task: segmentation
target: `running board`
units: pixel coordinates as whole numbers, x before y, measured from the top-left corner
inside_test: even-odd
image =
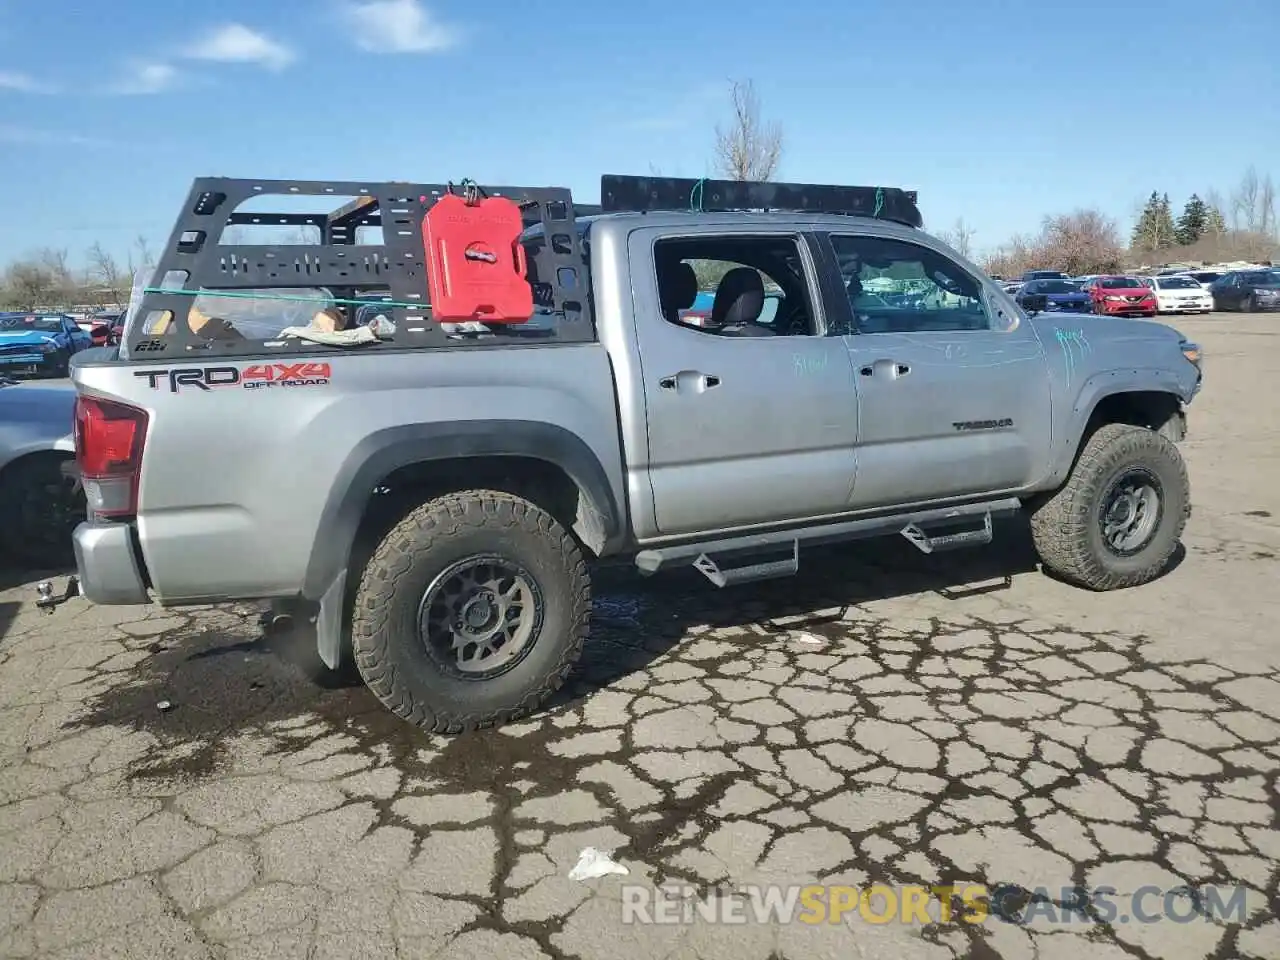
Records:
[[[717,565],[716,561],[705,553],[700,554],[693,562],[693,566],[717,587],[722,587],[743,583],[795,575],[799,568],[799,541],[792,541],[792,557],[723,569]]]
[[[1018,512],[1023,508],[1017,497],[1000,500],[884,515],[716,540],[691,542],[642,549],[634,559],[640,574],[650,575],[664,569],[692,564],[718,587],[798,573],[799,548],[901,533],[926,552],[991,542],[992,517]],[[792,557],[731,567],[714,558],[730,553],[747,555],[778,551],[788,549]],[[953,526],[957,521],[981,519],[982,528],[928,537],[926,528],[939,525]]]
[[[990,544],[993,539],[992,513],[988,512],[983,515],[983,526],[975,530],[966,530],[931,536],[916,523],[908,524],[899,532],[923,553],[930,554],[969,546]]]

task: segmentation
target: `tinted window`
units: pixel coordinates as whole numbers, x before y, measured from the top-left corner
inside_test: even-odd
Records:
[[[980,283],[951,259],[917,244],[892,239],[864,236],[831,236],[858,333],[985,330],[990,328],[989,318],[982,300]]]
[[[1248,284],[1266,284],[1275,282],[1271,274],[1264,272],[1250,272],[1243,275],[1243,281]]]
[[[1201,283],[1211,283],[1224,275],[1216,272],[1197,272],[1190,275]]]
[[[1077,292],[1079,288],[1075,285],[1067,281],[1057,280],[1044,280],[1034,284],[1035,289],[1030,292],[1048,294],[1065,294]]]
[[[1132,289],[1144,286],[1138,279],[1127,277],[1108,277],[1099,281],[1098,285],[1105,289]]]

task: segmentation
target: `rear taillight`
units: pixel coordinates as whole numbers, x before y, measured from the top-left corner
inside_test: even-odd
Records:
[[[147,411],[118,402],[80,395],[76,400],[74,430],[77,462],[90,514],[99,518],[132,516],[136,513],[139,475],[148,420]]]

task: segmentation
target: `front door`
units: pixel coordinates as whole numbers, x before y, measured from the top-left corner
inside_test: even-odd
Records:
[[[664,240],[656,229],[633,233],[630,245],[637,340],[648,429],[648,459],[644,467],[652,493],[657,534],[664,536],[713,532],[757,524],[818,517],[845,511],[853,478],[857,419],[856,389],[848,353],[838,337],[825,337],[810,255],[801,237],[791,234],[704,233]],[[695,289],[716,294],[711,317],[683,323],[679,309],[691,305]],[[675,305],[659,285],[689,294]]]
[[[858,384],[860,430],[852,506],[859,509],[943,499],[1007,493],[1035,482],[1047,468],[1051,439],[1051,397],[1045,352],[1033,327],[985,287],[981,280],[952,257],[921,242],[887,235],[831,234],[830,243],[845,284],[849,328],[844,338]]]

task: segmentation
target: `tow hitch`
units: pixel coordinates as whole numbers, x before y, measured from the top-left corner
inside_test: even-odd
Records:
[[[51,615],[55,608],[71,599],[80,596],[80,586],[78,576],[72,575],[69,579],[62,595],[55,596],[52,581],[42,581],[35,587],[39,596],[35,605]]]

